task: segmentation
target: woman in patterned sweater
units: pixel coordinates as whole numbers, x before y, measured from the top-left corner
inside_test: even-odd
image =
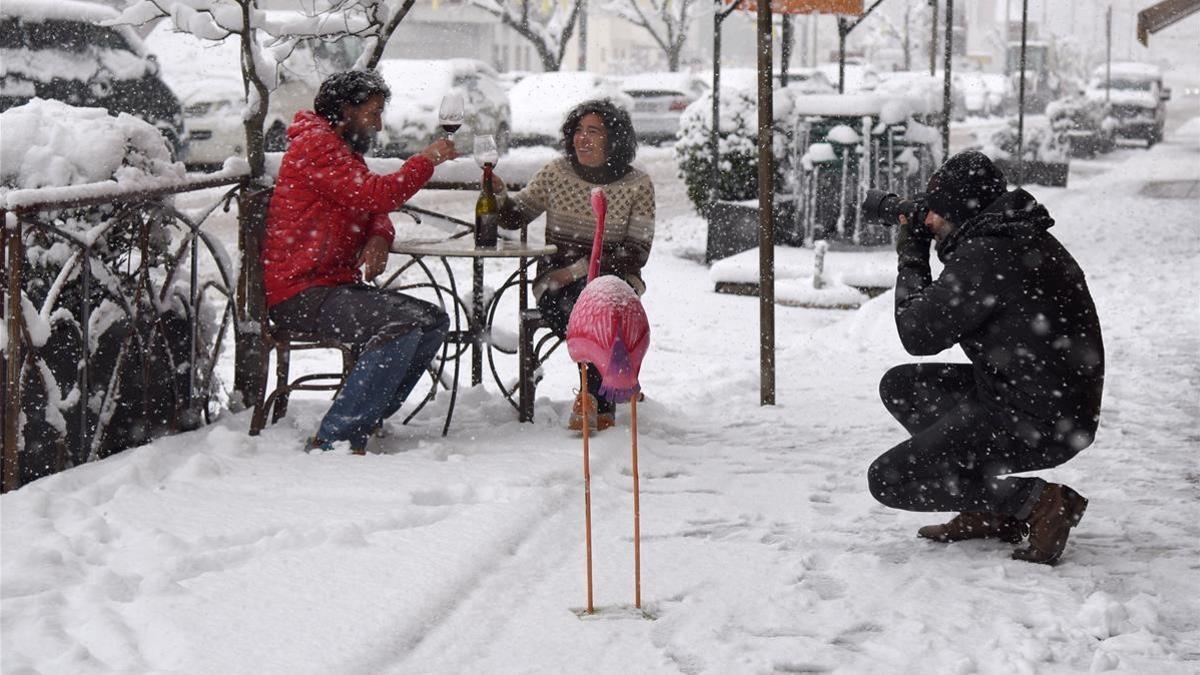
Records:
[[[631,166],[638,146],[629,114],[607,100],[591,100],[574,107],[562,125],[564,156],[543,167],[521,192],[508,196],[498,175],[492,178],[501,202],[500,226],[510,229],[521,228],[545,212],[546,216],[546,242],[557,246],[557,253],[540,259],[533,289],[544,322],[555,335],[565,337],[571,311],[584,286],[596,224],[589,200],[591,189],[602,186],[608,201],[600,274],[613,274],[625,280],[640,296],[646,288],[640,273],[649,256],[654,233],[655,211],[654,185],[647,174]],[[589,416],[600,430],[613,426],[615,403],[599,397],[600,376],[594,367],[588,366]],[[582,393],[576,400],[568,427],[575,430],[582,430]]]

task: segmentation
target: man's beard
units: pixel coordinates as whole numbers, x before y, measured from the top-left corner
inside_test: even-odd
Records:
[[[358,154],[364,154],[370,150],[374,143],[375,133],[368,130],[364,130],[351,128],[347,128],[342,133],[343,139],[347,141],[353,151]]]

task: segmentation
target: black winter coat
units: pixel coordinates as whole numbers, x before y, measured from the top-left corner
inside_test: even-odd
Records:
[[[1089,445],[1097,428],[1104,374],[1104,353],[1099,320],[1081,268],[1058,240],[1046,231],[1055,223],[1046,209],[1026,191],[1018,189],[1001,196],[983,212],[960,225],[936,247],[945,268],[936,281],[932,280],[928,257],[928,240],[905,239],[901,242],[894,311],[902,345],[913,355],[931,355],[959,343],[972,363],[980,402],[1002,422],[1032,444],[1049,436],[1078,450]]]

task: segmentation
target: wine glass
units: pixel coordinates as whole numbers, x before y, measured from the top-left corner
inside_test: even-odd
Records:
[[[481,168],[494,167],[498,163],[499,155],[497,146],[493,135],[476,135],[474,138],[473,155],[476,162]]]
[[[449,92],[443,98],[440,105],[438,123],[446,134],[447,138],[451,138],[463,124],[465,118],[464,101],[463,96],[457,92]]]

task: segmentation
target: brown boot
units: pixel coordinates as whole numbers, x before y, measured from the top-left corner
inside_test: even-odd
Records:
[[[971,539],[994,538],[1013,544],[1020,543],[1023,538],[1023,523],[1017,519],[1010,516],[984,512],[961,512],[947,523],[921,527],[918,531],[919,536],[939,542],[946,543]]]
[[[1059,560],[1065,548],[1070,529],[1079,523],[1089,502],[1068,486],[1056,484],[1046,484],[1026,521],[1030,528],[1029,541],[1027,548],[1015,550],[1012,555],[1013,559],[1045,564],[1054,564]]]
[[[597,424],[597,404],[595,398],[588,394],[581,393],[576,397],[568,423],[568,429],[574,431],[582,432],[583,426],[583,415],[584,397],[586,396],[587,413],[588,423],[591,428],[596,428]]]
[[[615,413],[609,412],[599,413],[596,417],[595,426],[597,431],[601,431],[615,426]]]

